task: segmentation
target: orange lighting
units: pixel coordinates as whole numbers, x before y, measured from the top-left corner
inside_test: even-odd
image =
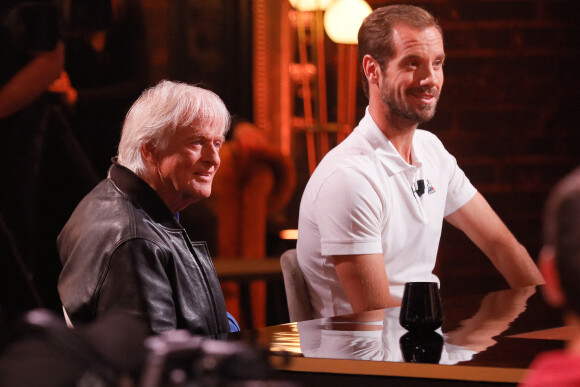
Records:
[[[305,12],[319,10],[323,10],[327,8],[331,0],[290,0],[290,4],[291,4],[293,8],[297,9],[299,11]]]
[[[331,40],[337,43],[348,44],[357,44],[357,39],[358,31],[364,18],[369,15],[372,11],[371,7],[363,0],[338,0],[331,4],[326,10],[324,17],[324,27],[326,32]]]
[[[298,230],[296,229],[288,229],[280,231],[279,235],[281,239],[288,240],[297,240],[298,236]]]

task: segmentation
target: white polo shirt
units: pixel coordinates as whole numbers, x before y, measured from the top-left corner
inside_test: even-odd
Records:
[[[304,191],[300,206],[297,249],[298,260],[308,285],[315,317],[328,317],[353,312],[338,279],[331,256],[336,255],[367,254],[381,253],[384,258],[391,295],[396,299],[401,299],[405,282],[414,281],[439,281],[433,273],[441,233],[443,218],[457,210],[474,197],[476,190],[458,166],[454,157],[448,153],[434,134],[416,129],[413,139],[412,154],[413,165],[408,165],[372,119],[367,109],[366,115],[347,138],[325,156],[312,175]],[[420,180],[425,191],[419,195]]]

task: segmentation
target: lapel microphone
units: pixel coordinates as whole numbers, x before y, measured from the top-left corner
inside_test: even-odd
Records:
[[[417,180],[416,184],[417,188],[414,192],[420,197],[421,196],[425,193],[425,183],[423,179],[419,179],[421,180]]]

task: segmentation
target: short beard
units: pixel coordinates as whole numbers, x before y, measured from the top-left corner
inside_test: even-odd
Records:
[[[436,112],[436,105],[432,109],[430,105],[421,105],[418,110],[407,107],[403,108],[399,106],[392,101],[382,99],[383,103],[386,103],[389,108],[390,115],[392,119],[402,120],[413,123],[418,124],[426,122],[432,119]]]
[[[389,90],[380,89],[380,94],[381,102],[389,107],[389,120],[393,122],[401,122],[401,121],[413,124],[418,124],[426,122],[432,119],[435,115],[437,103],[432,106],[425,104],[420,106],[418,110],[408,106],[400,106],[390,95]]]

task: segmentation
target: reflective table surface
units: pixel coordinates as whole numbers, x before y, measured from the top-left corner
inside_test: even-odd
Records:
[[[536,355],[543,351],[563,348],[569,332],[562,322],[561,314],[547,305],[543,300],[540,286],[496,291],[485,294],[458,294],[450,299],[442,299],[444,320],[442,327],[435,331],[419,334],[409,333],[399,323],[400,308],[391,308],[357,314],[285,324],[231,334],[228,340],[240,340],[291,356],[284,362],[284,356],[272,355],[271,360],[281,377],[298,381],[303,385],[314,385],[327,382],[342,385],[356,383],[381,384],[388,378],[398,381],[398,385],[450,385],[479,384],[512,385],[517,384]]]

